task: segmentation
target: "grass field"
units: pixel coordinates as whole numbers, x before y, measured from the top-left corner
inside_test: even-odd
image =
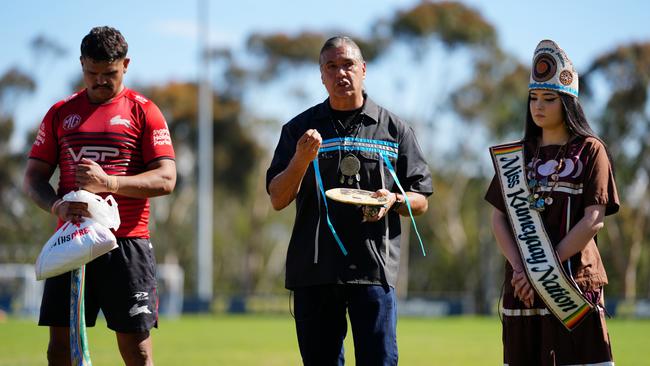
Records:
[[[185,316],[179,319],[162,319],[160,329],[153,331],[155,361],[158,366],[173,365],[276,366],[301,365],[292,319],[284,316],[239,316],[219,315],[215,316]],[[502,365],[501,356],[500,324],[498,319],[489,317],[417,318],[401,317],[398,322],[398,339],[401,365],[413,366],[424,365]],[[45,351],[47,343],[47,329],[35,326],[35,320],[10,318],[0,324],[0,366],[10,366],[45,365]],[[609,320],[609,326],[617,365],[650,365],[650,320]],[[120,365],[121,363],[113,333],[106,328],[104,320],[98,320],[98,326],[88,330],[90,354],[94,365]],[[347,364],[354,365],[353,347],[350,334],[345,343]]]

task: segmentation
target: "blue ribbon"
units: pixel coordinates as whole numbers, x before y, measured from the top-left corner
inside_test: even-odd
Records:
[[[423,256],[426,256],[426,254],[423,243],[413,216],[409,198],[401,185],[394,169],[387,155],[383,153],[379,153],[383,158],[390,173],[405,199],[405,201],[413,227],[417,235]],[[330,220],[326,194],[324,190],[318,162],[318,157],[313,162],[317,183],[325,204],[326,212],[326,217],[327,223],[339,247],[344,255],[347,256],[347,252],[333,225]]]
[[[333,225],[330,220],[328,207],[327,200],[323,186],[322,180],[319,169],[318,158],[313,160],[313,164],[317,181],[317,183],[325,204],[326,212],[326,217],[327,223],[339,247],[344,255],[347,256],[347,252]]]
[[[423,242],[417,228],[412,211],[409,199],[406,193],[402,187],[397,176],[393,167],[390,161],[386,155],[382,153],[382,156],[394,180],[404,197],[413,226],[414,229],[418,238],[421,249],[423,256],[426,256],[425,250],[423,244]]]

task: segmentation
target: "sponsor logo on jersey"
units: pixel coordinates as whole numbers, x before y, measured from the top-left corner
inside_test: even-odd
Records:
[[[154,146],[161,145],[170,145],[172,144],[169,131],[166,127],[162,129],[158,129],[153,131],[152,141]]]
[[[70,155],[75,162],[79,162],[83,158],[87,158],[94,161],[99,162],[103,162],[110,158],[119,156],[119,149],[113,147],[95,146],[84,146],[77,152],[72,148],[68,148]]]
[[[139,102],[143,104],[147,103],[148,101],[149,100],[140,95],[135,95],[135,99]]]
[[[117,115],[113,117],[112,117],[110,121],[110,125],[123,125],[129,128],[131,127],[131,122],[129,119],[125,119],[121,118],[121,115]]]
[[[39,146],[45,143],[46,138],[44,122],[43,124],[42,122],[35,138],[34,144],[35,146]]]
[[[70,130],[74,129],[78,127],[81,121],[81,117],[77,114],[72,114],[67,116],[66,116],[63,122],[62,126],[64,130]]]
[[[64,99],[64,102],[67,102],[71,100],[77,96],[78,94],[79,93],[75,93],[71,95]]]

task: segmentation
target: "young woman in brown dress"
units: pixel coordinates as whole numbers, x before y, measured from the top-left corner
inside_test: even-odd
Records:
[[[574,281],[585,297],[595,308],[570,332],[548,309],[529,282],[508,218],[504,200],[496,175],[488,189],[486,200],[493,206],[492,227],[498,245],[506,260],[505,282],[501,308],[503,328],[504,364],[512,366],[553,365],[614,365],[604,314],[603,286],[608,282],[596,241],[596,234],[603,227],[604,216],[617,213],[619,204],[611,160],[604,144],[589,126],[578,99],[578,75],[564,51],[553,41],[543,40],[537,47],[534,54],[529,87],[529,102],[523,139],[525,163],[525,176],[531,193],[530,208],[540,212],[542,221],[567,277]]]

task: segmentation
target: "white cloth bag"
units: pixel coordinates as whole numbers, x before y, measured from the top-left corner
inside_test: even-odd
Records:
[[[46,243],[42,249],[36,262],[35,269],[37,279],[41,280],[58,275],[79,267],[112,250],[117,248],[116,238],[109,228],[115,229],[119,228],[120,222],[119,213],[115,199],[111,195],[105,198],[83,190],[69,192],[63,197],[63,201],[76,202],[87,202],[88,210],[91,214],[91,218],[85,217],[81,223],[76,225],[68,221],[58,229]]]

